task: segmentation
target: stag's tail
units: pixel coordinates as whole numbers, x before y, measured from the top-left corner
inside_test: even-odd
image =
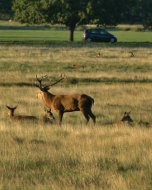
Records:
[[[85,105],[89,106],[87,107],[92,107],[92,106],[94,103],[94,99],[91,97],[85,94],[82,94],[81,97],[83,100]]]

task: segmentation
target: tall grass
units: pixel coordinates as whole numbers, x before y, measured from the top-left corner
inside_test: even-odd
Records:
[[[117,189],[151,189],[151,162],[152,156],[150,152],[152,144],[151,141],[151,130],[140,128],[136,129],[132,128],[103,128],[105,127],[89,128],[83,126],[75,128],[71,126],[67,125],[62,128],[54,127],[30,126],[23,126],[17,125],[11,128],[9,127],[1,128],[1,144],[0,142],[1,149],[0,176],[2,189],[15,189],[19,188],[26,189]]]
[[[151,152],[152,142],[151,140],[152,130],[144,125],[144,122],[151,122],[152,103],[151,75],[152,77],[151,62],[152,57],[151,48],[108,47],[92,46],[88,45],[87,47],[49,47],[42,46],[38,47],[32,46],[0,46],[0,123],[0,189],[90,189],[127,190],[131,189],[148,190],[152,188],[151,170],[152,156]],[[7,113],[6,105],[14,106],[19,105],[15,114],[23,114],[34,115],[40,118],[44,115],[44,109],[42,103],[37,98],[37,93],[39,89],[35,87],[36,80],[35,75],[47,74],[52,81],[58,79],[60,73],[66,74],[67,78],[57,85],[50,89],[51,93],[58,94],[85,93],[95,98],[95,103],[93,106],[93,111],[97,117],[97,123],[95,128],[91,122],[87,127],[85,124],[84,117],[80,112],[66,113],[63,119],[63,125],[61,129],[55,121],[52,125],[45,125],[40,123],[24,122],[13,122],[8,118]],[[114,127],[113,123],[120,120],[125,111],[131,111],[131,116],[134,122],[132,127],[126,126]],[[130,57],[130,51],[134,51],[135,57]],[[81,66],[75,70],[74,65]],[[143,125],[140,125],[140,121],[143,121]],[[98,58],[98,52],[101,52]]]

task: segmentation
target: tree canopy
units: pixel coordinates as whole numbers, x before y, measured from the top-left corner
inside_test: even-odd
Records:
[[[22,23],[36,24],[40,24],[44,22],[45,22],[44,14],[43,10],[44,11],[43,1],[35,0],[15,0],[13,6],[14,16],[15,20],[16,20]]]
[[[90,1],[86,0],[81,1],[79,0],[78,1],[72,0],[51,0],[49,5],[48,8],[48,15],[47,13],[48,18],[47,20],[52,23],[58,23],[66,25],[70,32],[70,41],[73,41],[74,36],[73,34],[76,27],[76,26],[81,24],[85,22],[86,17],[88,8],[88,2]]]
[[[4,0],[0,0],[0,19],[10,18],[10,17],[12,14],[12,4],[13,0],[6,0],[8,1]]]
[[[140,7],[142,20],[142,24],[143,24],[145,28],[149,28],[152,29],[152,0],[141,0],[141,5]]]

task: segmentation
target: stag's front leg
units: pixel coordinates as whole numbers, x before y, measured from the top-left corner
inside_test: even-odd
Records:
[[[59,114],[59,125],[61,126],[62,125],[63,113],[62,111],[59,111],[58,116]]]

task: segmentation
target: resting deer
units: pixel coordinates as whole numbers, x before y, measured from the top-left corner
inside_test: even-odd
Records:
[[[130,57],[134,57],[135,55],[132,51],[128,52],[130,53]]]
[[[61,127],[63,116],[63,114],[66,112],[81,111],[83,114],[85,118],[87,123],[89,122],[90,116],[94,123],[95,125],[96,118],[94,114],[92,113],[91,109],[94,102],[94,99],[91,97],[85,94],[81,94],[63,95],[55,95],[50,92],[49,91],[50,87],[53,86],[58,83],[64,79],[64,77],[61,77],[60,79],[53,83],[49,85],[42,86],[42,81],[44,78],[45,77],[39,78],[36,75],[36,78],[39,84],[37,85],[36,85],[40,90],[40,92],[38,94],[38,98],[42,99],[44,105],[52,110],[56,111],[59,117],[59,123]]]
[[[16,111],[17,106],[14,107],[6,106],[8,109],[8,114],[10,118],[10,119],[18,121],[22,121],[26,120],[33,121],[37,121],[38,119],[38,118],[34,116],[24,115],[14,115],[15,109]]]
[[[72,65],[72,69],[79,69],[83,68],[84,70],[84,66],[80,65],[74,65],[76,64]]]
[[[46,108],[45,113],[45,114],[40,120],[40,122],[44,124],[48,124],[52,123],[51,119],[55,120],[55,118],[51,111],[51,109],[47,110]]]
[[[150,127],[151,129],[152,125],[152,122],[146,122],[141,120],[140,122],[139,120],[139,125],[141,126]]]
[[[132,118],[130,116],[130,112],[125,112],[121,120],[122,121],[115,122],[114,125],[115,126],[119,127],[118,126],[126,125],[130,125],[131,126],[133,122]]]
[[[101,53],[99,51],[97,54],[97,57],[100,57],[101,55]]]

